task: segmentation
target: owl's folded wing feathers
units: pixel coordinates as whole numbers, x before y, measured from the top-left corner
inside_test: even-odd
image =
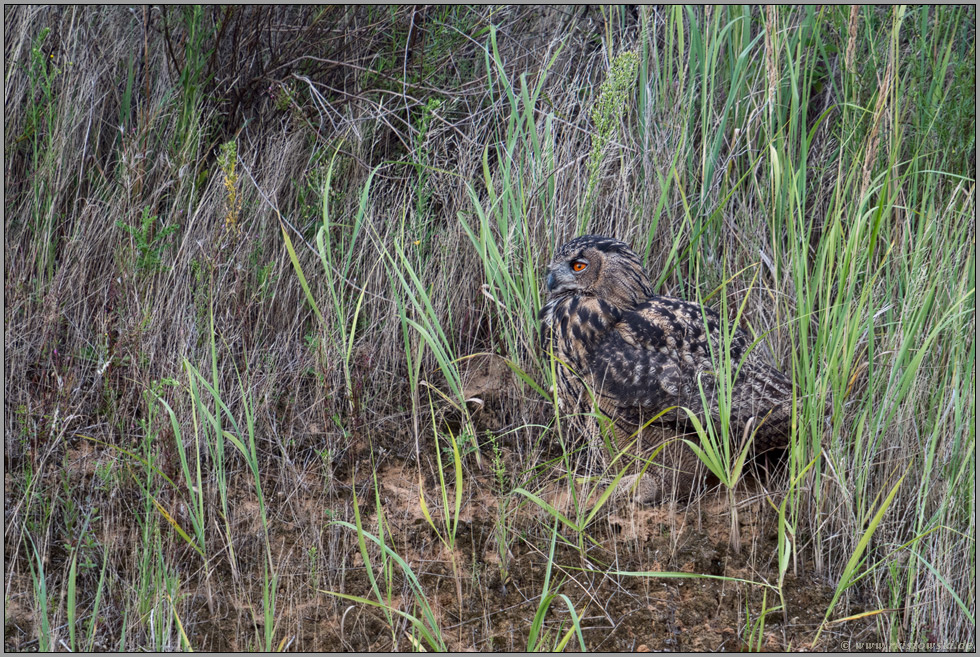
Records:
[[[600,409],[608,415],[639,425],[671,406],[683,406],[704,417],[702,390],[712,419],[720,420],[717,373],[720,369],[720,319],[716,312],[691,303],[666,297],[653,297],[649,301],[624,315],[592,353],[590,367],[599,396]],[[751,420],[757,431],[757,450],[786,445],[791,415],[792,384],[788,377],[767,363],[761,351],[749,350],[750,339],[743,331],[737,329],[731,340],[731,362],[735,375],[731,390],[730,423],[739,433]],[[676,410],[663,415],[666,420],[684,420],[687,415]]]

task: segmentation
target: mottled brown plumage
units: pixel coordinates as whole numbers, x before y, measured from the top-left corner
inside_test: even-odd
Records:
[[[621,446],[637,434],[637,429],[669,407],[688,407],[703,420],[720,421],[716,370],[721,362],[721,319],[715,311],[679,299],[655,295],[638,256],[623,241],[592,235],[577,238],[560,248],[548,269],[548,299],[540,313],[542,343],[558,360],[556,383],[561,408],[572,420],[573,430],[585,433],[592,446],[601,445],[594,410],[613,420]],[[785,448],[790,432],[792,387],[790,379],[766,362],[761,350],[749,349],[752,341],[742,329],[733,330],[730,352],[734,379],[731,391],[730,436],[738,440],[754,432],[753,453]],[[635,485],[638,500],[657,503],[673,488],[682,497],[689,494],[700,474],[697,457],[680,440],[674,440],[641,478],[637,474],[622,481]],[[631,451],[648,453],[659,444],[689,432],[687,413],[675,408],[638,434],[638,445]]]

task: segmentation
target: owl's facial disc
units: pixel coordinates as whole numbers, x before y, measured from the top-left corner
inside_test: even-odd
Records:
[[[558,294],[572,290],[582,290],[582,285],[577,277],[588,269],[589,265],[589,261],[585,257],[579,256],[579,257],[553,265],[549,270],[546,284],[549,292],[553,294]]]

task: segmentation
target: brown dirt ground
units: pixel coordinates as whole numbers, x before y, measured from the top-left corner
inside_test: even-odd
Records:
[[[583,559],[574,531],[561,531],[555,553],[551,590],[568,595],[582,619],[583,636],[589,650],[746,650],[746,612],[757,614],[762,608],[763,586],[721,579],[618,575],[614,572],[686,572],[761,582],[776,582],[776,514],[759,494],[742,494],[737,518],[743,545],[737,555],[729,545],[728,497],[716,492],[682,509],[622,507],[598,516],[589,530]],[[464,502],[457,539],[457,559],[470,578],[464,586],[462,612],[453,585],[451,559],[419,511],[417,475],[407,465],[394,465],[379,474],[387,498],[384,512],[392,523],[392,543],[410,548],[399,553],[412,564],[423,564],[422,586],[438,592],[429,601],[444,620],[441,625],[452,649],[525,650],[530,624],[540,600],[550,543],[550,519],[532,505],[518,511],[514,525],[528,529],[512,539],[508,577],[501,582],[494,530],[496,503],[489,480],[479,487],[480,492]],[[797,564],[798,575],[788,574],[783,589],[787,610],[768,613],[762,635],[763,650],[810,649],[833,650],[841,639],[833,628],[823,634],[817,647],[810,644],[832,599],[833,589],[813,572],[812,564]],[[567,607],[557,599],[546,617],[545,628],[562,636],[569,626]],[[769,588],[765,602],[770,609],[779,605],[778,596]],[[434,496],[426,492],[430,506]],[[369,646],[379,650],[384,643]]]
[[[621,506],[601,511],[582,535],[561,527],[556,544],[550,591],[567,595],[579,615],[586,647],[594,651],[745,650],[748,628],[763,608],[763,585],[719,579],[624,575],[616,573],[662,571],[711,575],[760,582],[776,582],[776,512],[751,485],[738,494],[739,553],[730,548],[728,499],[716,490],[682,508]],[[419,502],[419,469],[393,457],[377,471],[388,544],[408,562],[418,579],[450,650],[523,650],[540,600],[552,536],[552,518],[517,494],[510,497],[507,572],[503,572],[496,531],[499,498],[489,472],[467,473],[454,550],[450,551],[424,517]],[[374,599],[353,531],[329,525],[324,504],[335,517],[353,521],[350,486],[336,481],[333,492],[325,495],[322,475],[312,470],[299,472],[290,489],[269,495],[270,543],[280,577],[274,640],[288,650],[411,650],[408,626],[396,616],[394,632],[379,608],[337,599],[325,589]],[[265,551],[253,485],[243,474],[233,479],[233,525],[238,564],[247,564],[252,572],[233,573],[226,558],[217,558],[209,577],[204,574],[197,558],[177,540],[172,560],[182,579],[180,618],[193,647],[211,650],[241,650],[262,647],[261,566]],[[788,573],[783,589],[787,609],[767,614],[761,640],[763,650],[836,649],[842,636],[871,631],[868,621],[829,626],[816,646],[810,645],[832,598],[831,584],[818,576],[810,563],[799,563]],[[9,596],[5,617],[5,646],[11,650],[37,649],[36,616],[28,606],[32,584],[26,567],[11,575],[9,590],[25,592]],[[106,614],[95,645],[109,650],[118,645],[119,615],[132,584],[122,584],[104,602]],[[68,453],[66,472],[83,487],[92,483],[101,450],[82,441]],[[118,523],[96,529],[104,547],[122,555],[139,544],[137,527]],[[564,599],[555,599],[545,618],[543,630],[552,646],[572,627]],[[420,613],[403,573],[396,566],[389,582],[391,606],[409,613]],[[364,528],[376,533],[378,523],[372,477],[357,488]],[[65,551],[52,549],[46,560],[50,590],[58,590],[67,559]],[[441,500],[431,475],[421,478],[427,504],[437,526],[442,528]],[[316,582],[310,580],[309,548],[313,544],[331,548]],[[186,517],[179,499],[160,499],[178,521]],[[768,588],[765,606],[778,607],[778,597]],[[380,574],[378,550],[369,550],[376,575]],[[833,618],[860,612],[840,606]],[[93,586],[95,573],[80,581],[80,587]],[[161,517],[161,532],[174,533]],[[111,577],[117,583],[128,576],[121,572]],[[567,648],[578,648],[574,636]]]

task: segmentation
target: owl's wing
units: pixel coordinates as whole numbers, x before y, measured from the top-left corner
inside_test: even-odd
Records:
[[[705,361],[710,362],[710,352],[700,308],[682,301],[664,298],[654,298],[630,312],[626,313],[595,350],[590,367],[596,386],[600,391],[600,406],[604,413],[639,423],[672,406],[685,406],[700,414],[702,405],[698,388],[698,376],[711,369],[705,367]],[[714,387],[710,377],[702,377],[702,384]],[[675,410],[668,417],[677,415]]]
[[[598,389],[600,408],[605,414],[641,424],[670,406],[683,406],[702,416],[706,415],[702,395],[703,390],[709,416],[719,420],[716,373],[718,354],[720,319],[716,312],[692,303],[665,297],[655,297],[634,311],[627,313],[594,352],[591,368]],[[730,422],[738,432],[754,417],[756,426],[762,425],[757,436],[767,449],[777,443],[784,445],[791,413],[791,382],[783,373],[767,364],[761,352],[748,351],[749,338],[742,330],[736,330],[731,342],[732,365],[737,372],[731,391],[732,398]],[[686,419],[684,412],[671,411],[664,419]]]

